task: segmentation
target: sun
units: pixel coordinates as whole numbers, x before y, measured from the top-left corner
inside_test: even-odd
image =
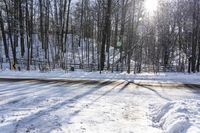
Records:
[[[145,10],[150,14],[153,15],[154,13],[157,9],[158,4],[158,0],[145,0],[144,3]]]

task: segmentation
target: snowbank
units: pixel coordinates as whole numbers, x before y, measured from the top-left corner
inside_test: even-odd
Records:
[[[200,100],[185,100],[183,101],[177,101],[169,102],[164,105],[159,106],[157,105],[151,105],[150,108],[150,112],[152,112],[151,117],[153,122],[153,126],[156,127],[161,128],[167,133],[199,133],[200,131]]]

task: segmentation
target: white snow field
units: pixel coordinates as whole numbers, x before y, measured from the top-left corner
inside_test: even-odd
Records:
[[[106,80],[101,80],[97,81],[93,80],[84,80],[80,81],[74,80],[63,80],[64,78],[69,79],[77,79],[81,77],[84,79],[95,79],[95,74],[97,79],[103,79],[103,77],[96,73],[88,73],[80,72],[61,74],[62,72],[55,71],[50,73],[28,72],[15,72],[5,71],[0,73],[1,77],[11,77],[14,79],[0,79],[0,133],[86,133],[200,133],[200,90],[198,85],[181,84],[181,81],[187,83],[192,79],[196,81],[192,83],[199,83],[198,74],[188,75],[190,74],[160,74],[156,75],[152,74],[130,75],[126,80],[122,78],[126,74],[103,74]],[[111,76],[116,77],[117,80],[110,80]],[[142,80],[145,76],[147,80]],[[29,78],[29,80],[24,80],[24,78]],[[46,78],[50,80],[41,80]],[[116,75],[124,75],[122,77]],[[54,79],[62,79],[60,81]]]

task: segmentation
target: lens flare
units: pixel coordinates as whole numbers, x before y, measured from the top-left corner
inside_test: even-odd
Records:
[[[158,4],[158,0],[145,0],[144,3],[145,10],[152,15],[154,14],[154,13],[157,9]]]

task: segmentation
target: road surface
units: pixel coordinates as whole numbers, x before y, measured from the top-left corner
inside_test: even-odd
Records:
[[[152,132],[157,133],[162,132],[162,128],[153,126],[152,124],[152,120],[149,116],[149,109],[152,104],[161,103],[165,103],[171,101],[185,99],[200,99],[199,85],[167,84],[152,84],[150,83],[146,84],[130,82],[121,80],[117,81],[70,81],[61,80],[13,79],[0,79],[0,132],[7,133],[21,133],[25,132],[38,133],[65,133],[101,133],[105,132],[118,133],[137,133]]]

